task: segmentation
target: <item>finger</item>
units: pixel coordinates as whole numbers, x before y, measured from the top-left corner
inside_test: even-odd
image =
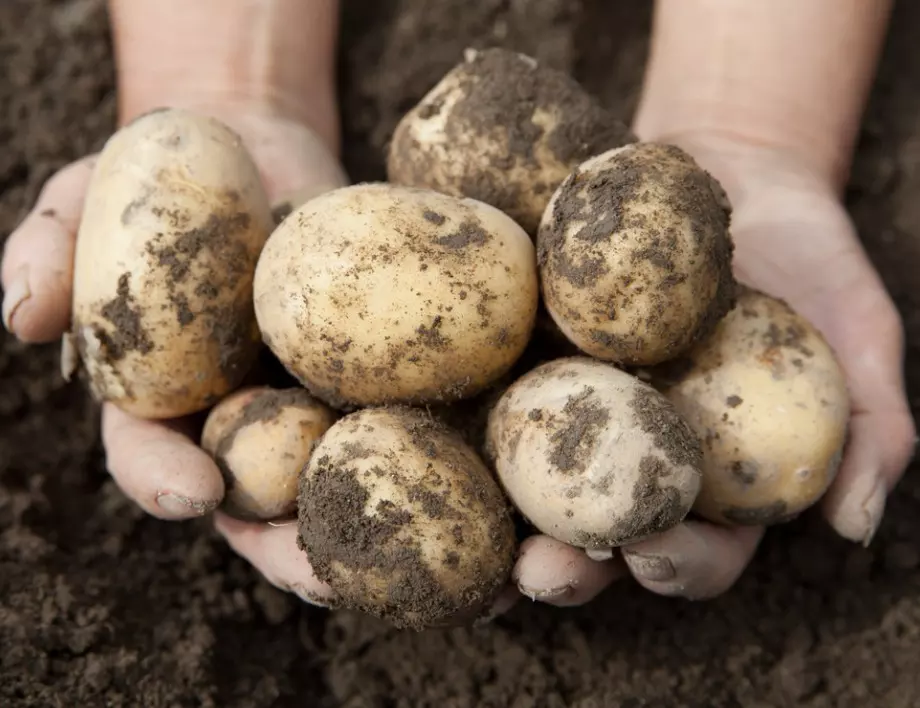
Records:
[[[591,560],[583,551],[546,536],[538,535],[526,539],[521,545],[519,558],[513,572],[513,577],[521,594],[534,600],[561,607],[580,605],[589,602],[611,583],[627,573],[621,558],[617,557],[602,561]]]
[[[103,406],[102,425],[102,436],[107,455],[107,466],[121,489],[147,512],[162,519],[177,520],[202,516],[217,507],[224,495],[224,481],[214,461],[185,434],[165,423],[134,418],[111,404]]]
[[[335,595],[331,588],[316,577],[306,555],[297,545],[298,528],[296,522],[277,525],[240,521],[218,511],[215,515],[215,527],[235,552],[252,564],[270,583],[282,590],[292,592],[308,603],[322,607],[334,607]]]
[[[34,343],[51,341],[61,336],[69,323],[72,287],[74,246],[85,197],[95,158],[90,157],[72,164],[55,174],[42,189],[35,207],[7,241],[0,270],[4,292],[2,311],[3,323],[7,330],[24,342]]]
[[[623,558],[636,580],[648,590],[666,596],[680,596],[690,599],[704,599],[714,597],[725,592],[735,583],[752,557],[763,535],[762,527],[723,527],[705,522],[687,521],[654,538],[622,548]]]
[[[912,418],[906,413],[876,414],[858,413],[853,416],[850,426],[850,436],[845,457],[837,476],[821,503],[825,517],[838,534],[847,539],[868,546],[874,537],[884,515],[887,496],[899,478],[913,452],[916,433]]]

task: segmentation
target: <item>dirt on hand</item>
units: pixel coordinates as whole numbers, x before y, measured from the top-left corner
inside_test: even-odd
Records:
[[[24,347],[0,331],[0,705],[14,708],[63,706],[257,708],[704,708],[804,706],[808,708],[910,708],[920,694],[920,475],[910,470],[889,501],[883,525],[868,550],[833,537],[816,513],[769,531],[753,563],[730,593],[718,600],[688,604],[655,596],[625,579],[585,608],[558,610],[527,601],[486,627],[404,633],[357,613],[317,610],[273,588],[211,532],[211,522],[173,523],[151,519],[126,500],[105,471],[96,411],[78,384],[64,385],[58,374],[58,346]],[[651,4],[598,0],[442,1],[344,0],[341,69],[345,161],[353,180],[381,178],[385,142],[401,115],[459,60],[466,46],[506,45],[573,73],[619,115],[632,115],[645,61]],[[115,125],[114,78],[103,0],[2,0],[0,9],[0,235],[13,230],[54,170],[99,148]],[[914,401],[920,394],[920,293],[915,286],[920,260],[920,156],[913,147],[920,138],[920,4],[898,2],[883,66],[865,121],[847,198],[861,236],[906,319],[909,381]]]

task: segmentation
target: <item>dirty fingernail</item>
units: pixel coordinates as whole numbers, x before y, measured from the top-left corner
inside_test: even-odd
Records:
[[[202,516],[213,510],[220,503],[216,500],[194,500],[187,497],[170,493],[165,493],[157,496],[156,501],[158,506],[169,515],[176,518],[187,518],[193,516]]]
[[[672,580],[676,577],[676,570],[671,560],[663,556],[624,552],[624,555],[633,574],[651,582],[662,582]]]
[[[329,597],[325,597],[314,591],[300,584],[294,584],[290,586],[290,590],[303,601],[314,606],[325,609],[334,609],[336,604],[333,598]]]
[[[25,301],[31,297],[31,293],[28,282],[28,271],[27,267],[23,267],[15,273],[5,291],[2,306],[2,321],[4,326],[10,333],[15,334],[13,327],[13,322],[16,312]]]
[[[543,588],[539,589],[531,588],[525,585],[519,584],[518,587],[520,593],[534,601],[541,600],[541,601],[560,598],[570,594],[574,590],[569,584],[553,588]]]
[[[873,539],[881,522],[886,504],[887,490],[883,481],[879,480],[873,490],[862,505],[862,511],[865,517],[864,526],[865,530],[862,541],[864,547],[868,547]]]

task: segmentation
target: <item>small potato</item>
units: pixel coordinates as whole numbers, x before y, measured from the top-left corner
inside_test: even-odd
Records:
[[[471,197],[503,210],[534,236],[550,195],[575,166],[591,156],[636,140],[625,125],[604,108],[568,75],[538,64],[533,58],[503,49],[489,49],[481,51],[468,50],[464,61],[447,74],[396,127],[388,154],[388,180],[393,183],[433,189],[452,195]]]
[[[723,189],[683,151],[673,146],[645,143],[612,150],[582,163],[556,190],[544,214],[537,241],[544,300],[549,313],[565,335],[588,356],[628,366],[656,364],[675,357],[708,333],[733,305],[736,285],[732,273],[733,244],[729,233],[730,207]]]
[[[116,133],[105,146],[95,166],[77,236],[74,269],[71,341],[83,363],[93,395],[139,417],[151,419],[173,418],[206,409],[240,384],[261,349],[252,303],[252,279],[258,255],[273,226],[270,206],[256,167],[237,135],[218,121],[179,110],[162,110],[143,116]]]
[[[336,414],[301,388],[279,390],[259,387],[239,391],[225,399],[211,411],[204,426],[201,443],[203,449],[213,456],[224,476],[226,489],[222,510],[234,517],[245,520],[268,520],[291,515],[296,512],[297,486],[298,477],[309,460],[313,446],[336,420]]]
[[[741,291],[737,305],[719,325],[712,336],[695,347],[685,358],[651,370],[651,379],[703,439],[704,458],[702,487],[693,510],[710,521],[739,525],[768,525],[787,521],[818,501],[835,477],[846,439],[850,408],[846,379],[833,352],[817,330],[782,301],[746,288]]]
[[[664,531],[680,523],[689,512],[700,486],[701,447],[699,439],[666,399],[642,381],[605,363],[583,357],[557,359],[538,367],[512,384],[489,415],[485,452],[506,492],[519,511],[542,533],[596,555]]]
[[[268,239],[255,274],[255,309],[264,340],[287,369],[315,395],[339,409],[396,403],[419,404],[457,400],[475,395],[507,372],[525,349],[533,330],[539,298],[535,251],[531,240],[510,218],[486,204],[429,191],[382,184],[362,184],[329,192],[295,209]]]
[[[356,609],[389,621],[397,627],[414,629],[470,623],[487,611],[509,579],[516,546],[514,527],[506,500],[483,462],[455,431],[428,417],[425,411],[401,407],[365,409],[340,419],[320,441],[302,477],[298,501],[300,542],[318,578],[331,586],[346,608]]]

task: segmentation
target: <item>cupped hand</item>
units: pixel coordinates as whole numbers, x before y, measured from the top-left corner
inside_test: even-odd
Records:
[[[901,319],[864,250],[836,191],[790,153],[728,139],[674,140],[723,183],[733,204],[732,232],[736,246],[735,271],[738,281],[785,300],[821,331],[837,354],[847,376],[852,406],[850,437],[840,470],[818,507],[840,537],[868,545],[882,520],[887,496],[905,470],[914,450],[916,435],[902,376],[903,336]],[[691,519],[657,537],[626,547],[616,558],[598,563],[543,535],[529,538],[514,573],[522,593],[554,605],[580,604],[594,597],[613,579],[631,574],[643,587],[663,595],[699,599],[717,596],[731,587],[751,560],[765,529],[757,527],[728,528]]]

